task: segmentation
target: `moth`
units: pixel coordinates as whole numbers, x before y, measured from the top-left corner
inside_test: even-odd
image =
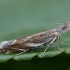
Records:
[[[29,36],[17,39],[8,41],[4,41],[0,43],[0,52],[9,53],[18,53],[25,52],[31,49],[34,49],[35,47],[39,47],[39,46],[47,44],[47,45],[44,52],[45,53],[52,43],[56,42],[57,40],[59,44],[60,40],[60,38],[61,34],[67,31],[68,29],[69,31],[70,26],[70,22],[65,22],[67,23],[64,23],[58,27],[57,27],[53,29],[42,32]],[[60,51],[59,45],[58,48]]]

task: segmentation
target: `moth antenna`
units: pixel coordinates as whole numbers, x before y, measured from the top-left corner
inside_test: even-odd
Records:
[[[55,27],[60,27],[63,23],[56,23],[59,25]]]

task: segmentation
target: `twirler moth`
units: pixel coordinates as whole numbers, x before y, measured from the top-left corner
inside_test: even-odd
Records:
[[[29,50],[42,45],[48,44],[48,45],[45,50],[44,53],[45,53],[48,48],[49,48],[52,43],[56,41],[60,42],[59,39],[60,39],[60,35],[66,31],[69,30],[70,26],[70,22],[65,22],[67,23],[64,23],[58,27],[55,28],[47,31],[42,32],[29,36],[18,39],[8,41],[4,41],[0,43],[0,52],[10,53],[14,53],[19,52],[19,53],[28,51]],[[58,48],[60,49],[59,46]]]

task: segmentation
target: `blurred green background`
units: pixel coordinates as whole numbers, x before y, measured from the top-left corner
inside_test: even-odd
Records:
[[[59,25],[59,24],[56,23],[62,23],[68,21],[66,20],[70,20],[70,0],[0,0],[0,42],[2,41],[14,39],[19,38],[21,37],[30,35],[36,33],[49,29],[53,28]],[[31,60],[21,61],[16,61],[12,60],[12,59],[4,63],[1,63],[0,65],[0,69],[8,69],[10,70],[15,69],[20,70],[18,69],[22,70],[20,69],[28,70],[26,69],[31,70],[70,70],[70,55],[66,55],[63,53],[64,54],[55,57],[49,58],[43,58],[41,59],[36,57]]]

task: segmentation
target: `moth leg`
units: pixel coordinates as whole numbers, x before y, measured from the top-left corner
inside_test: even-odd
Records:
[[[16,50],[21,52],[16,55],[19,55],[29,50],[30,49],[22,49],[12,48],[7,48],[11,50]],[[8,50],[7,54],[8,52],[10,53],[12,52],[10,52]]]
[[[60,45],[61,44],[60,40],[60,36],[58,34],[57,42],[58,40],[58,49],[61,50]]]
[[[32,47],[31,50],[33,51],[35,48],[36,47]]]
[[[56,39],[58,37],[54,37],[52,41],[49,43],[44,52],[44,54],[45,54],[47,50],[50,46]]]
[[[17,54],[17,56],[24,53],[25,52],[29,50],[30,49],[25,49],[25,50]]]
[[[21,49],[13,48],[11,49],[19,50],[21,52],[17,54],[17,56],[29,50],[30,49]]]

